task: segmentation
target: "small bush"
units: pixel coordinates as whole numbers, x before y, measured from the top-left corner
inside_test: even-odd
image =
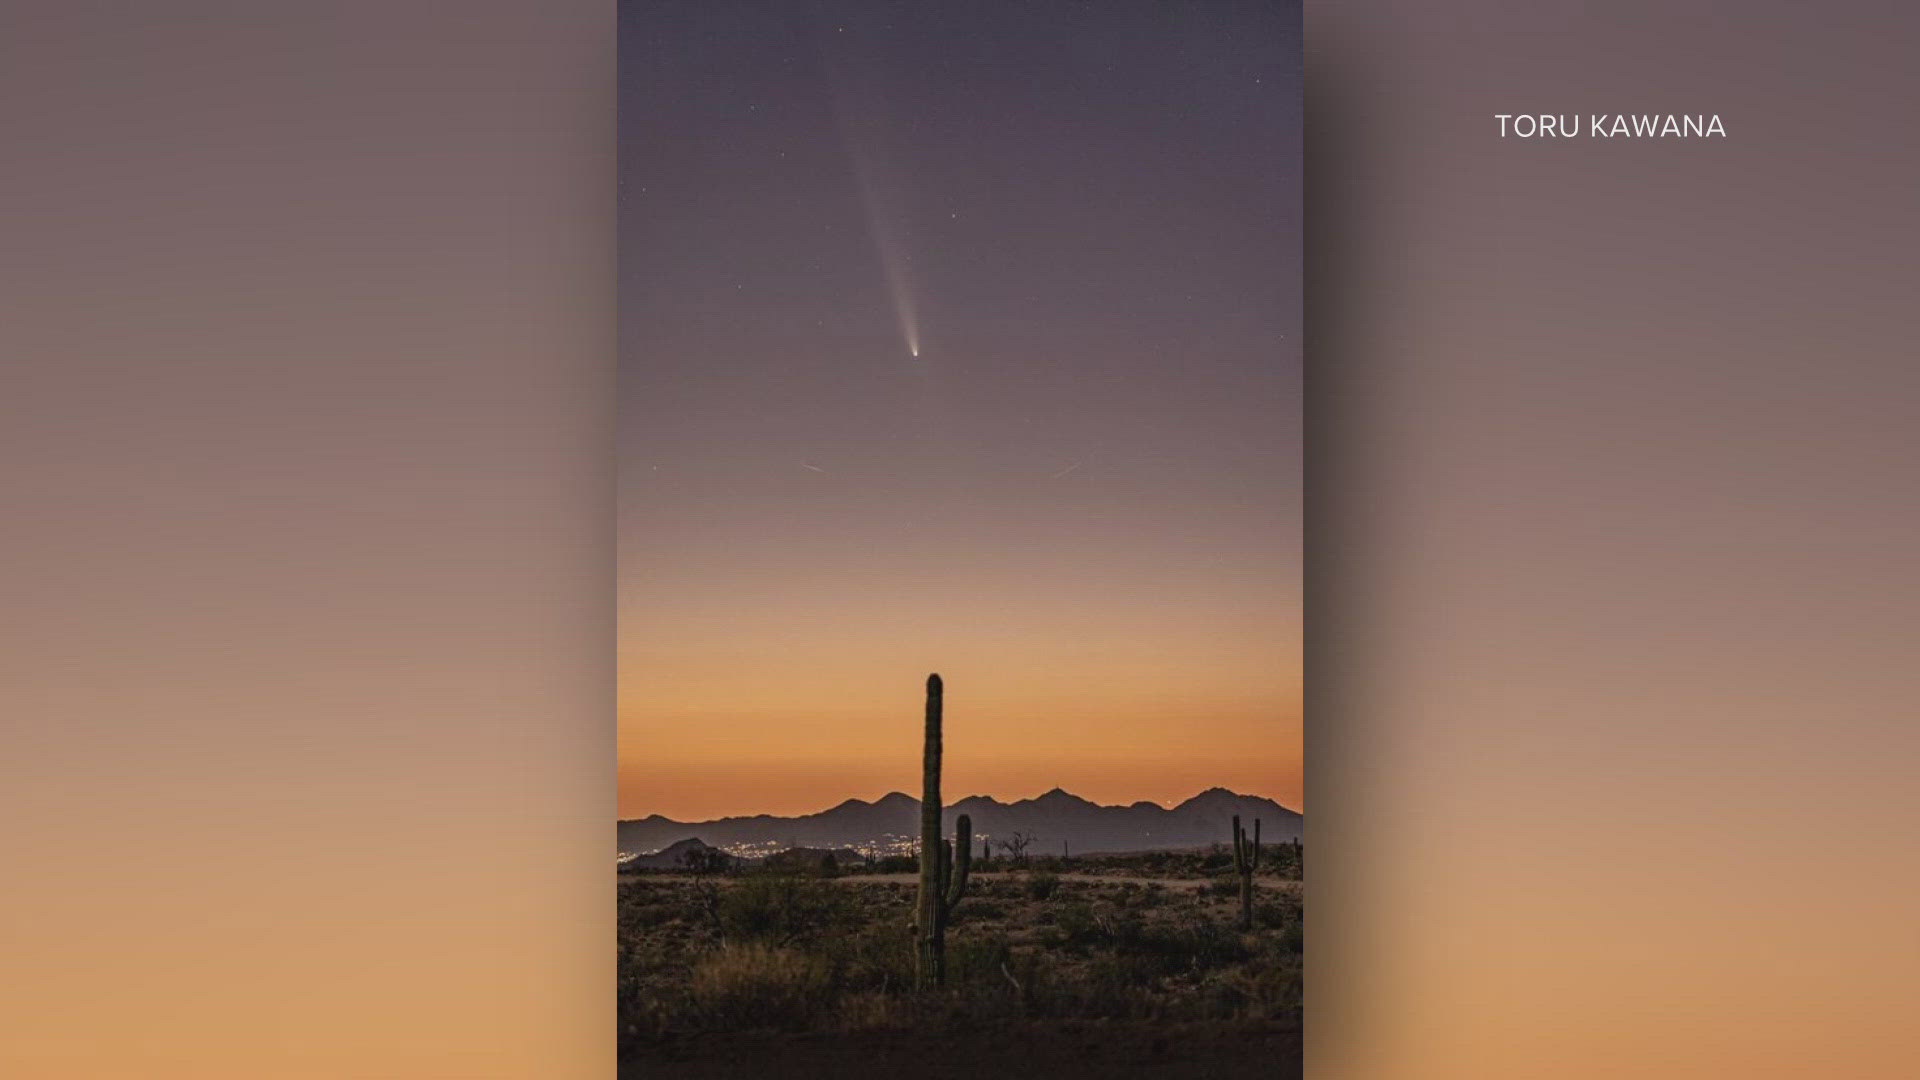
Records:
[[[695,1012],[706,1028],[733,1030],[769,1028],[798,1029],[811,1025],[828,986],[827,968],[821,959],[792,950],[755,944],[728,945],[697,963],[693,970],[688,994]]]
[[[1003,905],[991,899],[963,899],[959,913],[968,923],[1003,919],[1007,912]]]
[[[1105,936],[1092,906],[1084,902],[1066,903],[1060,907],[1055,925],[1058,929],[1051,941],[1055,946],[1069,948],[1084,952]]]
[[[1298,956],[1304,952],[1304,923],[1297,919],[1287,925],[1281,934],[1279,944],[1283,952]]]
[[[870,926],[856,932],[835,935],[822,941],[818,947],[830,965],[837,988],[855,991],[898,992],[911,984],[915,959],[913,942],[905,922],[894,925]]]
[[[1025,882],[1025,892],[1029,898],[1039,900],[1050,899],[1058,889],[1059,879],[1056,874],[1044,871],[1030,875]]]
[[[970,879],[967,892],[969,896],[1001,900],[1016,901],[1024,897],[1026,893],[1023,881],[1013,878],[986,878],[982,879]]]
[[[669,892],[655,888],[650,882],[636,881],[620,885],[618,900],[618,926],[623,933],[632,933],[641,929],[670,923],[681,916],[683,908]]]
[[[1007,962],[1010,953],[1006,941],[1000,937],[965,936],[949,941],[947,956],[947,978],[950,986],[963,988],[972,985],[986,984],[996,986],[1001,985],[1000,965]]]
[[[1206,895],[1218,897],[1234,897],[1238,896],[1240,885],[1237,875],[1212,878],[1203,888]]]
[[[791,876],[754,876],[723,892],[718,905],[721,930],[729,941],[786,945],[816,938],[845,925],[853,914],[844,889],[831,883]]]
[[[1209,1014],[1222,1019],[1274,1019],[1296,1014],[1303,1002],[1302,968],[1298,960],[1254,965],[1225,972],[1207,982],[1203,996],[1203,1007]]]
[[[837,1022],[842,1029],[855,1031],[898,1026],[909,1010],[899,995],[875,991],[864,991],[843,995],[836,1006]]]
[[[1281,930],[1298,923],[1301,917],[1301,907],[1298,899],[1283,896],[1279,900],[1257,902],[1254,909],[1255,924],[1258,928]]]
[[[667,902],[633,904],[620,909],[620,928],[629,931],[671,923],[682,916],[682,905]]]

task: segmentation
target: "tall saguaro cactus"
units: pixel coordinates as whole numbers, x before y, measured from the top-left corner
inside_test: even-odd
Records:
[[[1253,830],[1250,836],[1242,830],[1240,817],[1234,814],[1232,821],[1234,856],[1234,867],[1240,878],[1240,890],[1241,910],[1240,926],[1243,931],[1252,929],[1254,884],[1253,877],[1258,865],[1260,850],[1260,819],[1255,818]]]
[[[939,674],[931,674],[927,680],[921,811],[920,881],[916,921],[916,985],[921,988],[943,986],[945,930],[952,911],[964,894],[972,857],[970,816],[962,814],[956,824],[956,840],[951,845],[942,838],[941,784],[943,684]]]

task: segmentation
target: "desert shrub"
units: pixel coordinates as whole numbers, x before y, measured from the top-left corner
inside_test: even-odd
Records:
[[[910,873],[918,870],[918,859],[912,856],[888,856],[875,860],[872,870],[876,873]]]
[[[1119,943],[1118,947],[1135,954],[1155,957],[1168,972],[1184,966],[1199,968],[1235,963],[1249,958],[1251,953],[1246,941],[1231,924],[1197,916],[1175,922],[1144,924]]]
[[[1251,955],[1246,942],[1230,924],[1199,915],[1176,920],[1146,919],[1137,912],[1081,904],[1064,907],[1052,940],[1055,945],[1080,954],[1107,953],[1141,960],[1131,971],[1140,978],[1157,978],[1181,972],[1237,962]]]
[[[1257,901],[1254,910],[1255,926],[1265,929],[1284,929],[1300,920],[1302,911],[1300,899],[1281,893],[1276,899]]]
[[[620,908],[619,926],[623,930],[629,931],[668,924],[682,917],[685,906],[676,903],[655,901],[625,905]]]
[[[1154,1015],[1156,1008],[1152,992],[1134,958],[1103,953],[1066,973],[1043,960],[1029,968],[1028,974],[1033,981],[1029,1011],[1037,1015],[1066,1018],[1134,1018]]]
[[[1076,901],[1061,905],[1054,922],[1055,930],[1049,936],[1049,943],[1054,946],[1084,952],[1104,941],[1106,934],[1092,905],[1084,901]]]
[[[986,899],[963,898],[962,907],[958,909],[960,917],[970,922],[997,920],[1005,917],[1007,912],[1005,906],[997,901]]]
[[[985,899],[1017,901],[1026,896],[1025,881],[1012,877],[970,879],[967,895]]]
[[[1237,896],[1239,892],[1239,880],[1237,876],[1224,876],[1210,879],[1202,888],[1206,895],[1218,897],[1225,896]]]
[[[949,939],[947,953],[947,977],[949,985],[957,987],[1005,985],[999,967],[1010,955],[1009,947],[1004,937],[975,935]]]
[[[828,981],[826,965],[820,958],[790,949],[748,943],[727,945],[695,964],[688,990],[693,1013],[702,1027],[731,1030],[772,1028],[797,1029],[809,1026],[824,1004]]]
[[[880,991],[864,991],[845,994],[839,997],[835,1007],[835,1020],[842,1030],[856,1031],[899,1026],[910,1012],[899,994]]]
[[[912,985],[914,961],[913,942],[903,923],[898,928],[883,926],[870,927],[860,932],[833,936],[822,941],[819,947],[830,966],[835,987],[839,990],[854,993],[900,993]]]
[[[718,919],[723,935],[730,941],[782,945],[811,940],[847,924],[854,914],[843,887],[802,877],[763,875],[746,878],[722,894],[718,903]]]
[[[1223,971],[1208,979],[1204,986],[1199,1005],[1203,1015],[1213,1019],[1245,1019],[1268,1020],[1297,1015],[1303,1003],[1303,970],[1297,959],[1277,960]]]
[[[1063,880],[1041,868],[973,879],[949,935],[946,991],[932,995],[914,992],[914,943],[909,930],[916,885],[901,881],[830,882],[793,875],[621,878],[618,999],[621,1039],[721,1038],[735,1030],[846,1032],[1033,1019],[1239,1022],[1299,1015],[1303,935],[1300,892],[1269,881],[1257,892],[1254,934],[1237,931],[1238,906],[1215,898],[1197,870],[1203,854],[1186,851],[1158,859],[1188,880],[1183,884]],[[1085,856],[1081,867],[1130,876],[1147,860],[1140,856]],[[1218,875],[1226,897],[1237,893],[1237,877]],[[710,889],[711,912],[696,901]]]
[[[681,917],[684,912],[684,905],[678,902],[670,892],[649,882],[637,881],[622,884],[619,889],[617,908],[618,927],[624,934],[669,923]]]
[[[1297,956],[1303,954],[1304,948],[1304,924],[1302,920],[1296,919],[1286,925],[1281,933],[1278,944],[1282,951]]]

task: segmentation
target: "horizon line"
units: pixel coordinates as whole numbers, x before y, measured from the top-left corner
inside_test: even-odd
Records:
[[[1058,784],[1037,795],[1007,800],[988,795],[972,794],[944,804],[943,811],[969,799],[983,799],[1004,806],[1033,801],[1057,791],[1102,809],[1127,809],[1143,802],[1163,809],[1184,804],[1211,791],[1222,791],[1240,798],[1256,798],[1271,802],[1289,812],[1304,817],[1304,811],[1286,804],[1271,796],[1234,791],[1221,785],[1206,787],[1183,799],[1169,803],[1161,803],[1145,798],[1126,803],[1099,803],[1074,794]],[[892,796],[900,796],[918,802],[918,797],[896,789],[888,791],[873,799],[851,796],[818,810],[792,814],[783,814],[760,811],[728,814],[699,821],[681,821],[656,812],[636,817],[622,817],[616,812],[616,822],[643,821],[656,817],[682,824],[694,825],[737,818],[772,817],[803,817],[826,812],[853,803],[871,806]]]

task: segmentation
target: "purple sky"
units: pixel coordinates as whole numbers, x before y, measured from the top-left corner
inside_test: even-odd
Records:
[[[1299,9],[1284,4],[642,4],[623,5],[621,33],[621,684],[623,813],[684,807],[679,791],[733,791],[747,810],[773,770],[825,745],[818,790],[887,784],[888,768],[856,762],[894,706],[887,695],[861,720],[861,696],[915,688],[930,669],[997,696],[979,705],[983,736],[1056,717],[1064,681],[1110,685],[1113,699],[1089,698],[1117,734],[1099,763],[1034,742],[981,757],[976,789],[1019,787],[1030,774],[1092,795],[1168,798],[1193,792],[1142,790],[1144,761],[1196,779],[1240,763],[1239,784],[1298,804],[1301,226]],[[1251,759],[1194,739],[1190,756],[1170,762],[1165,730],[1214,726],[1255,741]],[[796,739],[792,716],[816,717]]]

